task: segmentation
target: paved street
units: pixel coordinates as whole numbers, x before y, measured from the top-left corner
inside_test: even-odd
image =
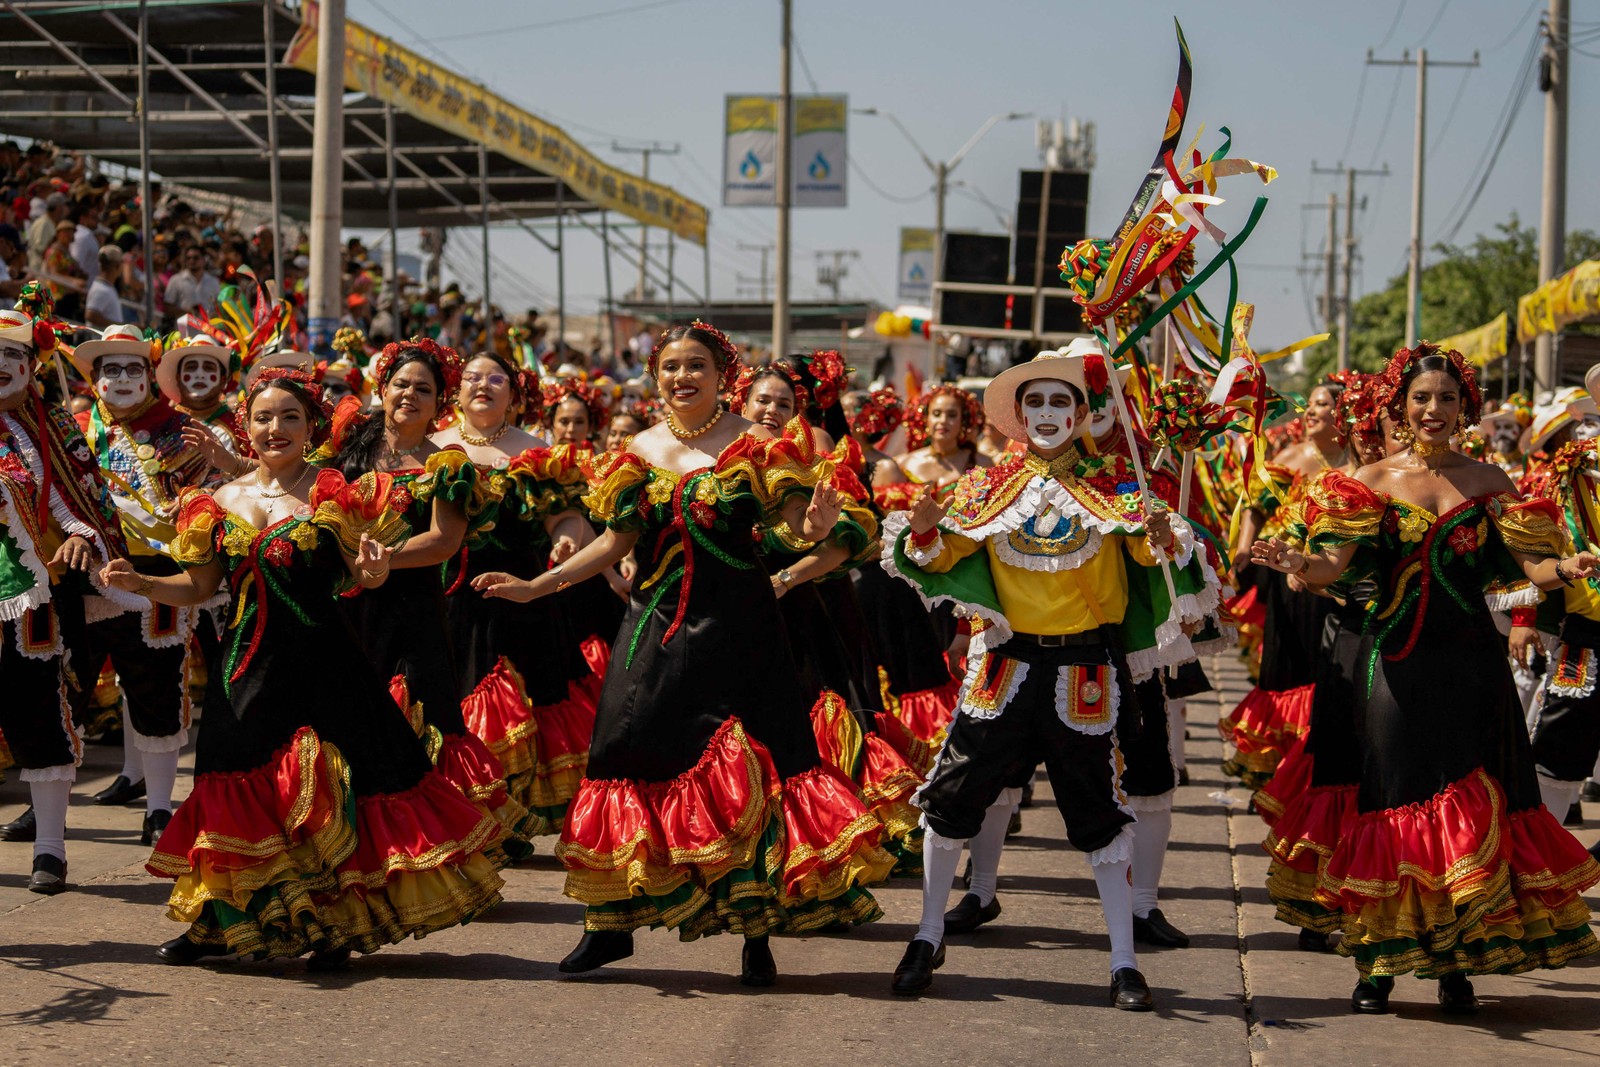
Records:
[[[1266,899],[1260,821],[1245,812],[1242,789],[1221,803],[1216,706],[1242,693],[1244,674],[1231,660],[1214,668],[1225,694],[1190,702],[1189,786],[1180,791],[1162,898],[1168,918],[1194,936],[1191,949],[1140,955],[1159,1002],[1153,1015],[1124,1014],[1106,1008],[1107,946],[1087,866],[1064,847],[1061,818],[1044,803],[1024,813],[1024,833],[1007,849],[999,883],[1004,915],[977,934],[953,939],[930,995],[910,1001],[889,993],[889,976],[919,916],[918,885],[900,880],[879,892],[886,919],[849,934],[775,943],[780,983],[769,991],[747,991],[737,983],[739,942],[726,936],[683,945],[662,931],[639,935],[635,958],[591,976],[565,978],[553,966],[577,938],[580,907],[564,899],[548,843],[530,864],[507,873],[506,903],[480,923],[357,959],[344,975],[310,975],[299,962],[172,968],[158,963],[152,948],[179,930],[162,916],[166,887],[142,872],[138,810],[95,808],[80,801],[114,776],[121,753],[92,746],[69,819],[72,892],[52,899],[25,892],[28,846],[0,843],[0,1064],[299,1064],[824,1063],[1034,1063],[1266,1065],[1590,1063],[1600,1059],[1600,961],[1592,959],[1563,971],[1476,980],[1484,1011],[1474,1018],[1445,1020],[1432,1002],[1433,984],[1401,979],[1389,1018],[1356,1018],[1347,1009],[1355,968],[1341,957],[1296,952],[1294,931],[1274,922]],[[14,775],[0,789],[0,819],[15,816],[27,791]],[[1581,840],[1595,842],[1600,806],[1590,805]]]

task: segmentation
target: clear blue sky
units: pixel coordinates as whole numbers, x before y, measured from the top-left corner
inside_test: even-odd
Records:
[[[1268,188],[1243,177],[1226,182],[1217,220],[1231,230],[1260,190],[1272,203],[1242,257],[1242,296],[1258,304],[1256,340],[1264,347],[1316,329],[1310,308],[1321,279],[1295,273],[1324,243],[1325,213],[1301,205],[1322,205],[1343,180],[1312,174],[1312,164],[1390,167],[1391,177],[1360,180],[1358,296],[1403,270],[1409,225],[1415,68],[1364,67],[1368,47],[1387,59],[1424,44],[1435,59],[1482,58],[1477,70],[1439,69],[1430,74],[1425,238],[1440,241],[1477,174],[1546,4],[1539,0],[1342,0],[1338,3],[1220,1],[1188,6],[1183,23],[1196,66],[1186,142],[1204,124],[1209,148],[1220,125],[1231,126],[1236,152],[1276,166],[1281,177]],[[349,16],[454,68],[552,121],[611,161],[636,167],[638,158],[610,152],[613,137],[681,143],[682,155],[657,158],[651,174],[711,207],[713,295],[732,298],[737,274],[756,275],[759,257],[736,246],[772,241],[772,211],[721,207],[719,189],[723,94],[777,90],[780,5],[774,0],[600,0],[579,5],[551,0],[482,0],[453,4],[407,0],[349,0]],[[794,88],[838,93],[899,115],[932,157],[950,156],[991,113],[1013,110],[1098,123],[1098,163],[1091,184],[1090,229],[1103,233],[1118,220],[1159,136],[1176,66],[1170,7],[1158,4],[1012,0],[979,4],[937,0],[796,0],[794,30],[805,63],[795,62]],[[929,175],[909,145],[883,120],[852,115],[850,207],[795,211],[793,273],[797,296],[814,296],[817,250],[859,249],[845,292],[893,302],[899,226],[933,224]],[[1462,244],[1516,212],[1529,223],[1538,220],[1543,95],[1531,87],[1487,186],[1455,238]],[[1600,143],[1585,135],[1600,100],[1596,58],[1573,54],[1568,229],[1600,228],[1600,210],[1589,195]],[[954,174],[1009,211],[1015,199],[1017,170],[1038,166],[1031,121],[996,127]],[[494,251],[521,276],[496,278],[497,303],[554,305],[555,259],[522,233],[494,232]],[[593,314],[603,291],[597,238],[574,236],[567,268],[568,312]],[[998,230],[994,212],[959,190],[948,201],[949,228]],[[476,234],[461,233],[449,253],[466,288],[478,289]],[[1600,2],[1573,2],[1574,37],[1600,29]],[[699,289],[699,250],[679,248],[680,273]],[[1600,31],[1583,49],[1600,57]],[[619,294],[630,272],[617,260]]]

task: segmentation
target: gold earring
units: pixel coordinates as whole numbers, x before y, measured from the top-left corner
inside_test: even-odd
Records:
[[[1394,440],[1401,443],[1408,444],[1414,440],[1415,435],[1408,423],[1404,422],[1397,424],[1391,435]]]

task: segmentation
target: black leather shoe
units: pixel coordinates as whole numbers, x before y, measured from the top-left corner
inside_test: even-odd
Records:
[[[1394,986],[1394,979],[1390,976],[1381,976],[1376,978],[1359,980],[1351,996],[1351,1008],[1353,1012],[1364,1014],[1387,1014],[1389,1010],[1389,998]]]
[[[1005,836],[1008,840],[1021,834],[1023,829],[1022,818],[1019,809],[1012,812]]]
[[[1119,1010],[1143,1012],[1153,1010],[1153,997],[1144,976],[1137,969],[1125,967],[1113,972],[1110,990],[1110,1003]]]
[[[1145,918],[1133,916],[1133,935],[1136,942],[1156,947],[1173,948],[1184,948],[1189,946],[1190,940],[1188,936],[1170,923],[1159,908],[1153,908]]]
[[[742,947],[740,983],[748,987],[769,987],[775,984],[777,973],[776,963],[771,951],[768,937],[763,936],[758,938],[746,938]]]
[[[632,956],[634,951],[631,932],[605,931],[586,931],[575,949],[558,964],[558,971],[565,973],[582,973]]]
[[[334,949],[315,950],[307,959],[306,967],[309,972],[336,972],[348,969],[352,953],[352,949],[347,946]]]
[[[67,887],[66,877],[67,871],[66,862],[52,855],[42,854],[33,859],[32,874],[28,887],[30,891],[45,895],[54,895],[63,892]]]
[[[1303,928],[1299,931],[1297,946],[1300,951],[1323,953],[1328,950],[1328,934]]]
[[[146,794],[146,784],[142,778],[139,783],[133,783],[125,776],[119,774],[110,786],[92,795],[91,802],[96,805],[107,806],[121,806],[143,798]]]
[[[1584,820],[1581,803],[1575,801],[1569,807],[1562,821],[1563,826],[1569,828],[1580,828],[1584,826]]]
[[[960,879],[962,884],[963,888],[970,888],[973,870],[973,864],[969,854]]]
[[[231,954],[227,948],[200,944],[190,939],[185,934],[160,945],[156,951],[159,958],[168,965],[183,966],[190,965],[209,957],[225,956]]]
[[[1580,795],[1581,801],[1596,802],[1600,802],[1600,780],[1592,779],[1585,782]]]
[[[963,934],[970,933],[998,917],[1003,910],[996,896],[987,904],[982,904],[977,894],[967,892],[955,907],[946,912],[944,919],[946,934]]]
[[[1034,807],[1034,783],[1031,779],[1022,787],[1019,807],[1025,809]]]
[[[0,826],[0,841],[31,842],[36,840],[37,826],[35,810],[30,806],[16,819]]]
[[[900,962],[895,971],[892,987],[893,992],[901,994],[917,994],[931,986],[934,971],[940,968],[945,961],[945,946],[943,942],[935,946],[924,940],[914,938],[907,947]]]
[[[1177,784],[1180,786],[1188,786],[1190,782],[1189,774],[1186,768],[1180,768],[1177,774]]]
[[[1472,984],[1465,974],[1457,972],[1448,975],[1440,980],[1437,996],[1438,1002],[1445,1013],[1453,1015],[1469,1015],[1476,1014],[1479,1007]]]
[[[140,840],[142,845],[152,846],[171,821],[172,817],[172,812],[168,810],[159,810],[146,814],[144,818]]]

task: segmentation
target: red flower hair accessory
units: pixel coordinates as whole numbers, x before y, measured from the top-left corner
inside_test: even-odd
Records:
[[[866,437],[876,439],[891,433],[905,421],[906,413],[900,397],[892,388],[881,388],[872,391],[863,401],[855,414],[849,421],[852,430]]]
[[[719,386],[723,391],[729,388],[741,362],[737,346],[721,331],[710,324],[697,319],[682,329],[709,335],[713,342],[712,356],[720,372]],[[652,378],[658,378],[657,365],[661,351],[669,344],[686,338],[684,334],[673,338],[673,330],[667,330],[656,343],[647,362],[647,369]]]
[[[786,364],[779,360],[760,366],[742,366],[727,396],[729,409],[735,413],[741,413],[749,398],[749,393],[758,379],[765,376],[776,375],[788,383],[794,393],[796,414],[802,413],[809,402],[810,394],[797,373]]]
[[[806,360],[807,368],[815,380],[814,399],[817,406],[825,410],[837,403],[841,392],[848,383],[850,371],[838,350],[815,350]],[[797,407],[801,406],[797,399]]]
[[[371,364],[372,379],[380,391],[387,383],[400,356],[406,352],[414,350],[423,352],[431,356],[437,364],[443,379],[443,395],[453,395],[458,389],[462,373],[463,361],[455,350],[440,344],[431,338],[424,336],[401,342],[392,342],[385,346]]]
[[[564,379],[544,386],[542,390],[543,412],[540,422],[547,427],[552,423],[558,405],[570,398],[575,398],[584,404],[587,409],[591,433],[599,430],[608,418],[609,406],[605,397],[591,385],[577,379]]]
[[[928,443],[927,414],[932,402],[939,397],[949,397],[957,399],[962,404],[963,414],[958,442],[963,447],[973,447],[986,422],[981,403],[975,395],[951,383],[943,383],[924,393],[916,407],[908,414],[906,420],[908,447],[914,449],[922,447]]]
[[[1480,420],[1482,411],[1482,394],[1477,382],[1475,370],[1457,350],[1444,351],[1437,345],[1422,340],[1414,349],[1402,348],[1393,355],[1379,377],[1375,400],[1380,410],[1386,410],[1398,422],[1404,422],[1402,386],[1420,359],[1430,356],[1444,357],[1454,368],[1462,386],[1462,415],[1465,425],[1474,425]]]
[[[257,396],[268,388],[277,388],[289,392],[298,398],[307,411],[311,426],[310,444],[314,447],[321,444],[327,439],[332,427],[333,409],[327,400],[320,384],[320,375],[293,367],[278,366],[265,369],[252,382],[244,402],[234,413],[236,439],[243,443],[243,450],[247,457],[255,454],[250,446],[246,423],[249,412]]]

